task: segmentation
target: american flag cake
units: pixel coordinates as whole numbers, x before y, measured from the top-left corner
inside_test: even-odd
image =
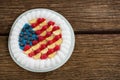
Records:
[[[22,14],[17,18],[12,26],[9,37],[8,45],[10,54],[13,60],[21,67],[29,71],[36,72],[46,72],[54,70],[58,68],[67,62],[70,57],[72,53],[74,48],[75,40],[74,33],[72,27],[68,21],[60,14],[54,11],[47,9],[34,9],[27,11]]]
[[[59,26],[55,25],[55,22],[51,21],[49,21],[47,22],[45,18],[36,18],[38,19],[33,19],[29,21],[29,24],[26,23],[21,31],[19,35],[19,43],[20,49],[22,49],[26,55],[35,59],[43,59],[50,58],[54,57],[56,53],[60,48],[60,46],[62,42],[62,35],[61,33],[62,31]]]

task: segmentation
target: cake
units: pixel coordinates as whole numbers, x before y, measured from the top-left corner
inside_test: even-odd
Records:
[[[45,18],[36,18],[38,19],[33,19],[29,21],[29,24],[26,23],[22,29],[19,35],[19,43],[20,49],[22,49],[26,55],[35,59],[42,59],[53,58],[58,50],[60,50],[60,46],[62,42],[62,36],[61,31],[62,31],[59,26],[55,25],[55,22],[51,21],[49,21],[47,22]]]
[[[29,71],[36,72],[46,72],[54,70],[58,68],[64,64],[70,57],[74,48],[74,41],[75,43],[74,33],[72,28],[68,21],[61,15],[58,13],[48,9],[34,9],[25,12],[17,18],[12,27],[10,32],[8,45],[9,47],[10,54],[13,60],[21,67]]]

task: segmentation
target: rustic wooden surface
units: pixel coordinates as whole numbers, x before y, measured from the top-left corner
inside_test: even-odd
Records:
[[[0,80],[52,80],[120,80],[120,0],[23,0],[25,1],[19,0],[0,0]],[[30,9],[34,9],[35,8],[46,8],[51,9],[60,13],[66,17],[68,19],[72,26],[74,30],[76,39],[76,45],[73,53],[71,57],[67,63],[60,68],[54,71],[45,73],[33,73],[25,70],[21,68],[17,65],[14,62],[11,58],[8,50],[8,46],[7,45],[9,32],[12,25],[14,21],[19,15],[25,11]]]

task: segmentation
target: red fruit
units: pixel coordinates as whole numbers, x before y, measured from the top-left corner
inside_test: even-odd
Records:
[[[46,48],[48,46],[45,44],[41,44],[40,50],[41,49],[42,50]]]
[[[46,20],[43,18],[38,18],[37,23],[41,23]]]
[[[40,49],[38,49],[34,51],[35,55],[40,52]]]
[[[38,43],[38,42],[39,41],[35,40],[33,41],[32,42],[33,46],[34,45]]]
[[[37,26],[41,23],[39,23],[37,21],[36,26]]]
[[[54,49],[55,51],[60,50],[60,46],[58,45],[56,45]]]
[[[44,39],[44,37],[43,36],[39,36],[38,39],[39,41],[43,41]]]
[[[36,53],[32,52],[27,55],[30,57],[31,57],[35,55],[35,54]]]
[[[57,40],[55,38],[51,41],[56,42]]]
[[[49,21],[48,23],[49,27],[50,25],[54,25],[56,23],[52,21]]]
[[[31,24],[32,28],[36,27],[38,25],[35,23],[33,23]]]
[[[37,30],[36,33],[37,34],[39,35],[41,32],[40,30]]]
[[[42,54],[40,58],[41,59],[46,59],[48,56],[46,54]]]
[[[62,37],[61,33],[60,35],[59,33],[60,39]]]
[[[30,49],[31,46],[29,45],[25,45],[24,50],[25,51],[29,49]]]
[[[54,49],[49,49],[47,53],[47,55],[49,55],[55,51]]]
[[[46,37],[47,37],[51,36],[52,32],[47,32]]]
[[[53,40],[50,40],[50,42],[49,40],[47,44],[49,45],[53,43]]]
[[[61,35],[56,35],[54,39],[57,41],[60,37],[61,39]]]
[[[41,30],[43,31],[47,29],[49,27],[46,25],[44,26],[43,26]]]
[[[54,31],[60,29],[60,27],[58,26],[54,26],[52,31]]]

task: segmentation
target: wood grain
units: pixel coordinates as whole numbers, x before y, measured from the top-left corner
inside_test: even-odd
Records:
[[[0,0],[0,80],[52,80],[120,80],[120,41],[120,0],[23,0]],[[71,24],[73,28],[76,35],[76,41],[75,39],[76,45],[74,51],[71,57],[67,63],[60,68],[54,71],[45,73],[33,73],[25,70],[21,68],[17,65],[15,63],[12,59],[9,54],[7,43],[8,39],[9,32],[12,25],[16,18],[22,13],[30,9],[34,9],[35,8],[46,8],[51,9],[58,12],[67,18],[68,20]]]
[[[109,31],[107,30],[111,31],[118,30],[120,31],[120,0],[74,0],[76,1],[72,0],[34,0],[36,1],[30,0],[23,0],[25,1],[19,0],[0,0],[0,34],[4,35],[8,35],[9,32],[12,25],[14,21],[19,15],[25,11],[30,10],[28,9],[41,8],[46,8],[51,9],[58,12],[67,18],[73,27],[75,32],[82,31]]]
[[[7,37],[3,36],[0,36],[0,75],[0,80],[39,80],[43,79],[44,80],[120,80],[120,42],[120,34],[106,35],[108,34],[101,35],[96,34],[92,35],[83,34],[81,35],[76,35],[76,45],[73,53],[71,57],[67,63],[60,68],[54,71],[46,73],[35,73],[29,72],[21,68],[17,65],[14,62],[11,58],[8,51],[7,46]],[[4,43],[2,42],[3,40],[4,42]]]

